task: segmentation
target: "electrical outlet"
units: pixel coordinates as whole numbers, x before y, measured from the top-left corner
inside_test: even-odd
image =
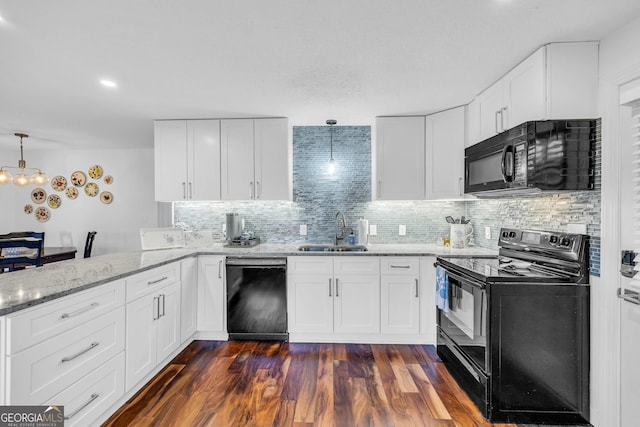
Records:
[[[490,240],[491,238],[491,228],[489,226],[485,226],[485,239]]]
[[[299,234],[302,236],[306,236],[307,234],[307,225],[305,224],[300,224],[299,230]]]
[[[377,235],[377,225],[371,224],[369,227],[369,235],[373,236]]]
[[[406,234],[406,225],[401,224],[400,226],[399,224],[399,235],[401,236],[405,236]]]

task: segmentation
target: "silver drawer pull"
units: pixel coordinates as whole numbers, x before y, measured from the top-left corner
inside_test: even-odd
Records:
[[[67,416],[64,417],[65,420],[69,420],[75,416],[89,405],[95,400],[99,397],[99,394],[95,393],[91,395],[90,399],[73,412]]]
[[[167,276],[163,276],[162,278],[152,281],[148,281],[147,285],[152,285],[163,281],[168,279],[168,277]]]
[[[68,313],[63,313],[61,316],[62,319],[64,319],[72,317],[90,310],[98,306],[100,304],[96,302],[93,302],[88,306],[84,308],[78,310],[74,312]]]
[[[85,353],[98,346],[100,342],[92,342],[89,347],[83,350],[82,350],[75,354],[71,356],[65,357],[60,361],[63,363],[68,362],[73,360]]]
[[[390,265],[390,268],[399,268],[406,269],[411,267],[408,265]]]
[[[419,298],[419,281],[416,277],[415,282],[415,297],[418,298]]]

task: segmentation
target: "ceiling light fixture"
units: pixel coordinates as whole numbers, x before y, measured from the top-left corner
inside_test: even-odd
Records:
[[[337,125],[337,121],[333,119],[327,119],[326,124],[330,126],[330,147],[331,151],[330,152],[329,173],[333,174],[335,170],[335,165],[333,157],[333,136],[334,130],[333,126]]]
[[[109,88],[113,88],[117,87],[117,84],[111,80],[103,79],[99,82],[104,86]]]
[[[12,182],[16,185],[22,187],[27,185],[30,183],[38,185],[42,185],[48,183],[49,179],[39,168],[27,168],[25,160],[23,158],[23,138],[28,138],[28,135],[23,133],[15,133],[14,135],[20,138],[20,159],[17,167],[5,166],[0,167],[0,184],[6,184]],[[19,171],[14,177],[7,169],[15,169]],[[29,177],[24,171],[36,171]]]

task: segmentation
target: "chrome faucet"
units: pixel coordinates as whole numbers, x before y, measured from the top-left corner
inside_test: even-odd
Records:
[[[334,243],[336,246],[339,245],[340,240],[345,240],[344,233],[346,226],[346,220],[344,215],[342,212],[338,211],[335,216],[335,236]]]

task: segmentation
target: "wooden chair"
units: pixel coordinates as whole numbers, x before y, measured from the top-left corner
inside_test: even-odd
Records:
[[[0,240],[0,272],[2,272],[7,268],[9,272],[29,266],[42,266],[41,259],[43,245],[43,241],[36,239],[14,239],[8,239]]]
[[[88,232],[85,244],[84,253],[84,258],[87,258],[91,256],[92,247],[94,238],[97,233],[96,231],[91,231],[89,232]]]

